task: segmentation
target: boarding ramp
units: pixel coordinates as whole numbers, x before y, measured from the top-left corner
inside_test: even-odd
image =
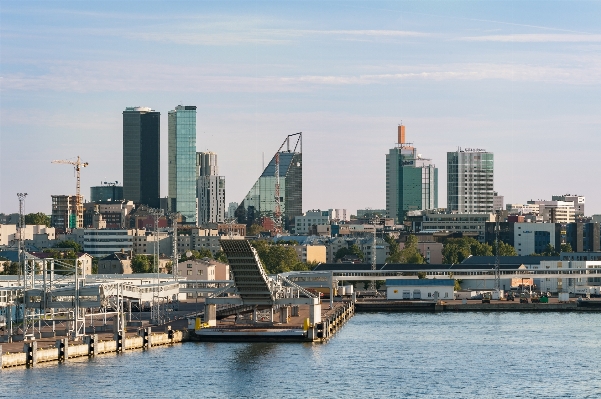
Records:
[[[233,280],[236,291],[244,305],[273,306],[275,302],[275,297],[272,283],[266,274],[256,251],[247,240],[231,239],[222,239],[220,242],[223,250],[228,259]]]

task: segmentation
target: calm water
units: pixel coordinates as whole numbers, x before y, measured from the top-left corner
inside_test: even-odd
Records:
[[[232,344],[192,343],[120,355],[108,355],[27,369],[3,370],[0,374],[0,397],[98,397],[109,398],[142,397],[196,398],[215,397],[221,398],[250,397],[256,398],[305,397],[335,398],[444,397],[485,398],[494,397],[548,398],[567,397],[580,398],[601,397],[601,316],[597,314],[444,313],[438,314],[358,314],[327,344]]]

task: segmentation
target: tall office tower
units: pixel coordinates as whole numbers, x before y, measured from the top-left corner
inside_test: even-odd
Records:
[[[447,152],[447,206],[449,211],[461,213],[492,213],[494,206],[494,160],[493,153],[487,152],[483,149],[459,149],[455,152]]]
[[[185,106],[179,105],[168,113],[168,170],[169,180],[168,185],[169,211],[180,213],[185,219],[185,223],[195,224],[197,211],[196,200],[196,106]]]
[[[408,211],[434,209],[438,207],[438,170],[430,160],[423,158],[412,144],[405,141],[405,126],[399,124],[397,145],[386,154],[386,212],[388,217],[393,218],[398,223],[403,221]]]
[[[217,154],[210,152],[199,152],[197,155],[197,173],[199,176],[197,182],[198,212],[198,225],[202,226],[208,223],[223,223],[225,220],[225,178],[222,176],[218,176]]]
[[[235,213],[239,223],[250,225],[262,217],[268,217],[276,220],[278,204],[281,215],[283,229],[290,231],[294,227],[295,217],[302,215],[302,133],[297,133],[292,135],[288,135],[281,147],[268,164],[259,178],[239,206]],[[276,179],[276,159],[279,159],[279,179]],[[279,205],[276,199],[277,184],[279,180]]]
[[[159,207],[160,187],[160,113],[146,107],[127,107],[123,114],[123,198],[132,201],[136,204],[142,204],[157,208]]]

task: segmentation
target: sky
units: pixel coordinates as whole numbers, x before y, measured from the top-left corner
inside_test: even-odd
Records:
[[[147,106],[161,112],[161,196],[167,196],[167,112],[179,104],[197,106],[197,150],[217,152],[220,174],[226,177],[226,202],[240,202],[260,175],[264,158],[266,164],[289,133],[303,132],[303,210],[345,208],[352,213],[361,208],[385,208],[385,155],[395,144],[398,123],[404,123],[408,140],[439,168],[439,206],[446,207],[446,152],[462,148],[483,148],[495,154],[495,189],[509,204],[569,193],[586,196],[586,214],[601,214],[600,155],[601,131],[601,1],[525,1],[313,2],[188,2],[118,1],[54,2],[2,1],[0,5],[0,213],[18,212],[17,192],[28,192],[24,212],[50,212],[52,194],[74,194],[76,183],[72,166],[51,164],[51,160],[81,158],[90,165],[82,171],[82,194],[89,200],[89,187],[105,181],[122,181],[122,112],[128,106]]]

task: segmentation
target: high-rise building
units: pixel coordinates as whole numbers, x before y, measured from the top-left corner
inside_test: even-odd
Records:
[[[196,224],[197,205],[196,200],[196,106],[187,106],[179,105],[168,113],[168,172],[169,178],[168,189],[169,207],[170,211],[180,213],[185,219],[185,223]]]
[[[94,186],[90,187],[90,202],[111,201],[119,201],[123,200],[123,186],[117,186],[118,182],[110,183],[105,182],[100,186]]]
[[[461,213],[492,213],[494,206],[494,160],[493,153],[480,149],[473,149],[469,148],[447,153],[447,206],[449,211]]]
[[[389,218],[394,218],[395,222],[402,222],[408,211],[434,209],[438,207],[438,170],[430,160],[423,158],[412,144],[405,141],[405,126],[399,124],[397,145],[386,154],[386,213]]]
[[[142,204],[152,207],[159,208],[160,186],[160,113],[146,107],[127,107],[123,114],[123,198],[132,201],[137,204]]]
[[[295,216],[302,216],[302,133],[288,136],[276,154],[271,160],[239,206],[235,213],[239,223],[251,224],[263,217],[276,219],[278,201],[276,201],[276,182],[276,158],[279,158],[279,204],[283,229],[290,231],[294,226]],[[296,143],[290,138],[296,138]]]
[[[56,228],[57,232],[64,233],[67,229],[82,228],[84,223],[83,206],[78,208],[78,203],[83,205],[83,196],[78,200],[76,195],[52,195],[52,210],[51,221],[52,227]]]
[[[225,220],[225,178],[218,175],[217,154],[210,152],[199,152],[197,155],[197,172],[198,176],[197,185],[198,209],[198,225],[204,225],[208,223],[223,223]]]

